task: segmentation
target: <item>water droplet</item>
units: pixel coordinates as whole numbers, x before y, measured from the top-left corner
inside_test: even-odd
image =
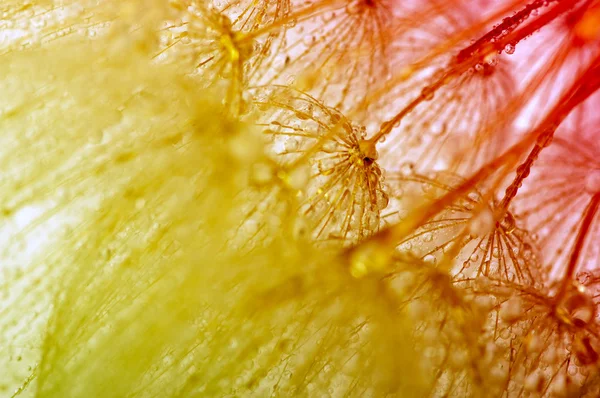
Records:
[[[584,327],[590,323],[595,316],[595,306],[593,301],[589,295],[586,292],[584,286],[573,286],[556,308],[556,314],[561,320],[567,324],[576,326],[577,327]]]
[[[492,67],[498,65],[498,58],[495,53],[491,53],[493,54],[487,55],[485,59],[488,65]]]
[[[424,233],[423,236],[424,241],[429,242],[431,242],[433,239],[433,234],[430,232],[426,232],[428,233]]]
[[[280,155],[286,153],[286,143],[288,139],[286,136],[282,135],[277,135],[274,140],[273,148],[273,152],[278,155]]]
[[[435,265],[437,261],[436,257],[433,255],[429,254],[425,256],[424,255],[423,260],[424,262],[433,265]]]
[[[386,209],[389,204],[389,197],[386,192],[380,191],[379,194],[377,204],[378,209],[381,210]]]
[[[413,174],[414,174],[415,167],[413,163],[411,162],[406,162],[400,166],[400,171],[403,176],[410,176]]]
[[[429,101],[433,99],[434,95],[434,90],[432,87],[426,86],[428,87],[423,88],[421,92],[421,94],[422,98],[426,101]]]
[[[322,17],[323,22],[328,22],[334,19],[336,15],[335,12],[331,11],[332,12],[325,12]]]
[[[509,43],[509,44],[506,45],[504,49],[506,54],[510,54],[508,55],[514,54],[515,50],[515,46],[514,45]]]
[[[329,141],[324,142],[321,147],[321,150],[326,153],[332,153],[339,149],[339,145],[338,145],[337,141],[331,140],[327,140]]]
[[[304,44],[308,46],[309,46],[313,45],[316,41],[316,36],[309,34],[310,35],[306,35],[303,39]]]
[[[484,296],[478,296],[475,301],[475,303],[479,308],[485,312],[487,312],[491,310],[495,305],[495,300],[492,296],[486,295]]]

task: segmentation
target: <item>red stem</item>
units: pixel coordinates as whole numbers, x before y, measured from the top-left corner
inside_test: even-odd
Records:
[[[456,57],[456,63],[460,64],[477,54],[481,49],[499,38],[504,36],[513,31],[525,21],[530,15],[534,11],[546,6],[548,2],[544,0],[536,0],[531,3],[526,5],[522,10],[511,16],[504,18],[501,23],[470,45],[458,53]],[[553,0],[557,2],[562,0]]]
[[[591,199],[588,205],[584,211],[581,226],[578,232],[575,243],[572,249],[566,271],[562,281],[561,288],[557,297],[559,299],[563,297],[569,284],[571,281],[578,263],[578,261],[581,255],[582,249],[594,219],[600,206],[600,193],[596,193]]]
[[[546,146],[547,139],[552,137],[558,127],[572,111],[577,106],[600,88],[600,54],[585,72],[572,85],[568,91],[564,94],[542,122],[519,142],[514,145],[503,154],[482,167],[472,176],[466,180],[455,189],[447,193],[432,204],[415,210],[415,217],[383,229],[357,245],[346,250],[345,254],[351,257],[363,247],[374,243],[384,248],[393,249],[399,241],[405,238],[421,225],[471,190],[476,185],[501,169],[512,168],[518,160],[533,143],[537,142],[539,146]]]
[[[562,98],[558,105],[550,114],[550,117],[555,112],[553,124],[557,127],[566,118],[572,109],[582,102],[600,88],[600,54],[594,61],[589,68]],[[517,169],[517,174],[514,180],[505,191],[505,195],[499,207],[500,211],[506,211],[520,188],[524,179],[528,177],[532,166],[543,149],[549,145],[553,138],[556,128],[541,132],[537,139],[537,144],[530,152],[527,158]],[[560,104],[563,101],[569,102],[562,106],[562,112]]]
[[[572,8],[577,1],[556,0],[559,4],[520,30],[514,31],[529,15],[532,11],[541,7],[545,0],[535,0],[514,16],[505,18],[502,23],[484,35],[474,43],[464,49],[439,73],[439,77],[431,84],[423,88],[420,94],[392,118],[382,124],[377,134],[369,140],[375,142],[390,133],[394,126],[421,103],[431,99],[439,89],[447,84],[454,78],[465,72],[476,64],[491,51],[501,51],[508,43],[515,45],[533,33],[549,23]],[[487,48],[486,54],[480,54],[481,50]],[[507,31],[513,33],[507,35]],[[490,50],[489,44],[493,44]]]

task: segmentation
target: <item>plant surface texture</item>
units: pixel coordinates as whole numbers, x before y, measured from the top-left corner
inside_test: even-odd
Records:
[[[421,398],[600,398],[600,0],[2,0],[0,9],[0,398],[378,397]]]

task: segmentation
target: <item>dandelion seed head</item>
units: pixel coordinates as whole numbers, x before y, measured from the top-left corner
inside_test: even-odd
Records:
[[[255,104],[266,111],[267,120],[264,115],[254,123],[265,127],[264,134],[272,140],[272,157],[288,174],[306,178],[306,185],[302,195],[301,211],[314,222],[314,235],[319,239],[351,242],[363,238],[379,228],[380,214],[389,204],[381,168],[377,164],[378,155],[374,143],[365,139],[364,129],[352,123],[337,111],[327,107],[313,98],[295,90],[276,86],[260,88],[255,91]]]
[[[525,385],[532,391],[540,394],[552,389],[558,375],[564,375],[570,377],[572,388],[579,388],[586,382],[576,375],[588,373],[585,369],[598,361],[597,347],[597,339],[591,331],[595,329],[595,318],[589,314],[593,307],[590,298],[581,296],[585,292],[576,285],[568,286],[559,298],[553,295],[552,290],[540,291],[526,287],[519,287],[503,281],[507,286],[506,292],[497,291],[496,294],[511,295],[511,290],[516,289],[518,296],[513,295],[500,306],[499,316],[506,325],[501,328],[497,327],[495,317],[490,318],[490,326],[494,332],[499,355],[504,355],[509,362],[511,370],[508,381],[509,391],[517,391]]]
[[[401,250],[406,250],[422,258],[429,258],[439,264],[449,263],[453,276],[458,279],[470,279],[482,275],[505,280],[522,280],[537,284],[542,280],[539,278],[541,266],[529,234],[524,229],[518,228],[511,212],[504,213],[500,222],[496,220],[499,204],[493,200],[486,200],[483,193],[473,188],[461,198],[449,206],[412,234],[404,239],[397,247]],[[399,174],[394,174],[388,181],[392,188],[392,192],[396,192],[396,187],[401,188],[402,196],[396,198],[399,203],[394,205],[395,208],[413,209],[421,203],[433,201],[449,192],[460,183],[461,178],[453,173],[436,172],[426,176],[416,173],[407,175],[401,170]],[[456,258],[447,259],[448,255]]]

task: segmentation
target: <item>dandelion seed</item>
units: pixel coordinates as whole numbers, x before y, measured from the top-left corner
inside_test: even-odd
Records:
[[[296,88],[315,96],[328,105],[339,109],[344,112],[357,107],[366,107],[366,103],[357,101],[357,98],[364,98],[371,89],[376,79],[389,73],[390,42],[398,37],[394,16],[400,13],[399,4],[386,0],[352,0],[350,1],[308,1],[297,12],[306,16],[290,30],[290,39],[283,49],[286,55],[285,67],[263,83],[276,84],[281,83],[280,78],[286,75],[297,76]],[[317,17],[324,17],[317,22]]]
[[[338,112],[325,106],[309,96],[296,91],[278,86],[255,90],[256,104],[269,110],[255,123],[269,128],[264,132],[273,139],[273,159],[290,173],[297,173],[298,168],[311,163],[311,178],[308,179],[301,211],[314,222],[314,235],[317,239],[351,241],[363,238],[379,228],[380,214],[388,205],[386,189],[382,181],[382,172],[377,164],[378,154],[369,142],[365,141],[360,128],[352,124]],[[289,145],[289,140],[293,140],[294,145]]]
[[[560,387],[560,377],[572,377],[582,369],[598,362],[597,343],[593,330],[597,327],[591,311],[595,311],[589,295],[575,285],[569,285],[562,297],[546,290],[537,290],[522,286],[505,284],[510,290],[514,289],[520,295],[509,299],[500,306],[499,317],[510,326],[499,333],[495,319],[491,318],[488,327],[494,331],[499,341],[509,341],[505,355],[511,364],[507,391],[518,392],[522,385],[528,390],[540,393]],[[586,378],[576,378],[571,381],[574,387],[581,388],[587,384]]]
[[[506,280],[514,278],[531,283],[540,282],[540,271],[531,241],[525,230],[516,228],[512,215],[508,213],[501,222],[497,222],[494,215],[498,206],[493,200],[489,205],[477,190],[472,190],[467,197],[458,200],[419,228],[400,243],[411,242],[412,252],[420,257],[426,256],[436,258],[438,263],[451,262],[447,266],[455,276],[461,273],[473,278],[483,275],[494,278]],[[406,177],[402,175],[389,179],[392,189],[397,185],[403,187],[403,195],[399,203],[408,202],[405,206],[411,206],[407,192],[424,191],[418,186],[427,186],[426,195],[419,194],[417,202],[434,201],[439,197],[452,190],[462,180],[458,177],[448,173],[436,173],[433,179],[416,174]],[[445,250],[449,244],[453,245],[452,251]],[[456,256],[454,259],[447,256]]]

